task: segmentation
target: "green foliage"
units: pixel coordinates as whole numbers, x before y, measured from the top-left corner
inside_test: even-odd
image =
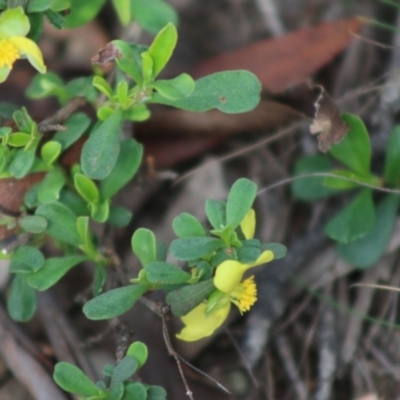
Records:
[[[130,0],[132,17],[136,21],[145,29],[154,34],[160,31],[163,27],[169,23],[176,25],[178,21],[178,17],[175,11],[168,3],[163,0]]]
[[[237,228],[250,209],[252,205],[257,194],[257,188],[256,184],[246,179],[243,178],[236,181],[233,185],[229,193],[226,206],[226,224],[231,226],[234,230]],[[245,192],[246,196],[242,196]]]
[[[384,177],[389,185],[393,187],[400,187],[400,127],[398,124],[394,129],[390,136],[387,144],[385,164],[384,173]]]
[[[122,121],[122,110],[115,110],[113,114],[104,121],[96,126],[91,133],[82,150],[81,159],[82,170],[87,177],[99,180],[106,178],[115,166],[118,156],[120,148],[120,132]]]
[[[364,236],[371,231],[375,223],[375,211],[372,199],[372,194],[370,190],[364,190],[334,217],[330,221],[325,228],[325,233],[332,238],[343,243],[349,243]]]
[[[152,98],[151,102],[164,104],[190,111],[203,112],[214,108],[226,113],[241,113],[250,111],[254,109],[260,100],[261,85],[255,75],[247,71],[227,71],[220,72],[201,78],[195,82],[195,91],[188,97],[181,100],[174,100],[163,97],[161,93],[155,93]]]
[[[371,171],[371,146],[367,129],[359,117],[345,113],[342,117],[350,128],[346,137],[338,144],[333,146],[330,151],[331,155],[349,169],[333,169],[331,161],[324,156],[311,156],[300,159],[295,165],[295,173],[297,177],[316,172],[331,173],[329,177],[308,177],[295,181],[292,186],[295,196],[303,200],[314,200],[334,194],[339,190],[358,189],[359,193],[330,220],[325,227],[325,233],[330,237],[338,242],[338,251],[341,256],[358,268],[368,268],[372,266],[379,260],[387,246],[394,224],[398,209],[399,195],[388,195],[376,206],[370,189],[363,189],[359,191],[363,186],[379,188],[386,184],[390,187],[397,188],[399,184],[400,170],[399,158],[400,150],[400,131],[397,125],[388,140],[383,177],[376,176]]]
[[[392,233],[396,218],[400,199],[398,195],[388,195],[379,203],[376,209],[376,218],[375,223],[371,230],[363,237],[348,244],[339,243],[338,250],[340,255],[354,266],[360,268],[367,268],[373,266],[382,256],[387,246]]]
[[[83,311],[87,318],[95,320],[99,320],[112,318],[121,315],[130,309],[139,298],[149,289],[149,285],[145,284],[139,284],[126,287],[116,288],[100,295],[87,302],[83,308]]]
[[[330,172],[332,169],[332,162],[327,156],[318,154],[316,155],[308,156],[300,158],[295,164],[294,171],[295,176],[302,179],[295,179],[292,185],[292,190],[295,197],[302,200],[308,201],[317,200],[331,195],[336,192],[330,188],[324,186],[325,178],[321,176],[310,177],[301,178],[301,175],[307,175],[315,173],[321,173]]]
[[[104,380],[95,384],[90,379],[82,370],[71,364],[64,362],[57,363],[54,370],[53,378],[58,385],[67,392],[79,395],[81,399],[94,400],[112,400],[116,399],[129,400],[166,400],[166,394],[165,390],[157,386],[148,385],[136,382],[132,382],[132,378],[141,367],[145,364],[148,354],[147,346],[141,342],[134,342],[129,347],[126,356],[114,367],[110,365],[103,371],[105,376]]]
[[[182,316],[187,314],[191,310],[199,304],[212,293],[215,289],[212,278],[207,280],[188,286],[175,290],[169,293],[166,297],[166,302],[170,305],[172,313],[177,316]]]
[[[198,112],[215,109],[228,113],[246,112],[254,108],[260,100],[261,84],[254,75],[246,71],[221,72],[195,80],[184,72],[168,79],[158,79],[172,58],[177,44],[177,14],[164,0],[111,0],[112,5],[121,23],[136,22],[155,36],[149,46],[116,39],[98,53],[98,64],[115,61],[115,70],[108,76],[102,76],[99,69],[94,76],[76,78],[66,82],[53,72],[28,55],[28,60],[42,73],[33,78],[25,93],[33,100],[54,97],[63,110],[55,116],[46,115],[41,123],[36,122],[25,108],[17,109],[11,104],[0,104],[0,117],[8,120],[0,129],[0,179],[26,179],[22,184],[29,188],[17,216],[5,217],[6,225],[30,234],[29,245],[17,247],[11,256],[9,271],[13,276],[7,300],[8,313],[17,321],[28,321],[36,311],[37,291],[44,291],[55,285],[73,268],[77,268],[84,262],[93,268],[93,298],[84,305],[83,310],[88,319],[99,320],[112,318],[127,312],[146,292],[160,290],[168,292],[167,301],[176,315],[182,316],[207,299],[215,290],[213,279],[217,265],[227,259],[247,263],[254,263],[267,245],[276,258],[284,256],[285,248],[276,244],[263,244],[255,239],[245,240],[239,226],[253,204],[257,191],[256,185],[243,178],[234,184],[226,201],[209,199],[205,208],[209,222],[204,224],[190,214],[183,213],[174,220],[173,228],[178,237],[169,247],[158,241],[149,229],[140,228],[132,235],[132,249],[144,267],[129,285],[102,293],[110,266],[114,266],[115,259],[102,248],[102,244],[93,227],[94,223],[126,226],[132,217],[131,212],[115,203],[116,196],[137,174],[142,162],[144,147],[133,138],[122,138],[121,132],[127,121],[139,122],[149,118],[151,104],[158,103]],[[63,362],[56,365],[53,378],[61,388],[84,399],[137,400],[164,400],[167,394],[163,388],[131,381],[148,356],[147,346],[137,341],[129,346],[127,354],[117,365],[105,368],[105,380],[95,384],[78,368]],[[82,1],[78,0],[38,0],[7,2],[0,1],[0,10],[22,6],[18,11],[18,23],[29,26],[29,39],[37,42],[43,33],[45,18],[55,27],[77,27],[92,21],[105,4],[105,0]],[[45,257],[39,249],[49,238],[58,249],[57,257]],[[166,261],[169,249],[170,255],[189,263],[184,267]],[[82,111],[75,111],[76,98],[81,98],[86,104]],[[80,150],[80,160],[75,156]]]
[[[355,173],[361,176],[365,176],[370,173],[371,155],[371,146],[368,132],[363,122],[359,117],[349,114],[344,114],[342,117],[350,128],[344,140],[331,148],[330,154],[345,165]]]

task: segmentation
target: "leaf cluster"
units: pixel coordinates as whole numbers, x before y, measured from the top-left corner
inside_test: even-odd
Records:
[[[400,194],[388,193],[375,200],[373,196],[373,188],[381,188],[398,189],[400,185],[400,130],[397,126],[388,139],[383,175],[378,177],[371,170],[371,145],[367,129],[359,117],[349,114],[344,114],[343,119],[351,129],[341,143],[332,147],[329,153],[331,157],[319,155],[304,157],[295,164],[295,174],[298,178],[292,185],[293,192],[296,197],[306,201],[315,200],[348,191],[354,192],[354,196],[351,201],[340,210],[326,225],[324,230],[327,236],[337,241],[339,254],[357,268],[369,268],[379,260],[387,246],[393,229],[400,201]],[[345,168],[334,168],[332,158],[338,161]],[[309,176],[321,173],[326,176]]]

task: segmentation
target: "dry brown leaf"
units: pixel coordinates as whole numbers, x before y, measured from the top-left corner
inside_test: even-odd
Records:
[[[313,122],[310,127],[310,132],[313,134],[318,134],[319,149],[323,152],[329,150],[332,145],[340,142],[345,136],[349,130],[349,126],[341,119],[339,111],[334,101],[321,85],[317,85],[314,87],[320,91],[319,95],[315,103],[315,110],[316,110]]]
[[[277,38],[260,41],[241,49],[215,57],[202,63],[193,73],[196,78],[224,70],[246,69],[256,74],[265,89],[273,93],[279,93],[292,86],[304,81],[323,66],[328,63],[354,39],[350,32],[358,33],[364,24],[358,17],[321,24],[317,26],[299,30]]]

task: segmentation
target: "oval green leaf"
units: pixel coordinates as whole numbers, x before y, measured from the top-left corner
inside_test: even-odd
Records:
[[[399,196],[395,195],[389,195],[377,206],[376,213],[376,221],[372,230],[365,236],[348,244],[339,243],[338,248],[339,254],[346,260],[356,267],[364,269],[371,267],[381,258],[387,246],[391,236],[395,222],[400,200]]]
[[[228,113],[241,113],[251,111],[256,107],[260,100],[261,84],[256,76],[252,72],[241,70],[235,71],[227,71],[215,73],[195,81],[195,89],[191,96],[181,100],[169,100],[156,93],[153,94],[151,102],[164,104],[190,111],[203,112],[212,109],[218,109],[223,112]]]
[[[100,320],[113,318],[123,314],[129,310],[134,304],[148,289],[148,284],[138,284],[114,289],[100,295],[92,299],[83,306],[83,311],[87,318],[93,320]]]
[[[257,194],[257,185],[253,182],[245,178],[240,178],[233,184],[228,196],[226,207],[226,224],[232,227],[232,229],[236,229],[240,224],[252,206],[253,203]]]
[[[120,134],[122,119],[122,110],[117,109],[110,117],[95,127],[89,138],[83,147],[81,157],[81,167],[85,175],[92,179],[96,179],[101,180],[108,176],[114,167],[116,163],[120,149]]]
[[[84,396],[97,396],[102,395],[103,391],[91,381],[83,371],[77,367],[69,363],[65,362],[60,362],[56,364],[53,375],[53,378],[57,385],[67,392],[76,394]]]
[[[170,246],[170,252],[177,258],[181,260],[188,261],[196,260],[202,257],[211,256],[213,252],[214,252],[223,246],[223,241],[219,239],[210,237],[191,237],[187,238],[177,239],[172,242]]]
[[[350,129],[345,138],[339,143],[331,147],[330,154],[357,174],[363,176],[370,174],[371,154],[371,145],[369,135],[364,123],[359,117],[351,114],[343,114],[342,117],[343,121],[350,127]]]
[[[375,210],[372,198],[371,190],[364,190],[329,221],[324,230],[328,236],[342,243],[349,243],[366,235],[372,230],[375,223]]]

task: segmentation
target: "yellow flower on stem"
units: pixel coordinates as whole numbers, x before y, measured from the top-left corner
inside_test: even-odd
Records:
[[[235,260],[227,260],[223,262],[216,268],[216,272],[213,280],[214,284],[217,289],[210,297],[207,302],[201,303],[187,314],[181,318],[185,326],[177,336],[180,339],[186,341],[195,341],[211,335],[216,329],[220,327],[227,317],[232,303],[236,305],[241,313],[248,311],[257,299],[257,289],[254,280],[254,275],[242,281],[244,273],[249,269],[262,264],[272,261],[274,257],[273,251],[265,250],[253,263],[245,264]],[[241,229],[247,240],[253,238],[255,230],[255,215],[254,210],[250,210],[241,223]]]
[[[12,68],[15,61],[22,58],[27,58],[31,65],[41,73],[45,73],[46,69],[40,49],[34,41],[25,37],[30,32],[30,23],[28,18],[24,13],[22,7],[17,7],[6,10],[0,14],[0,83],[4,82],[7,78]]]

